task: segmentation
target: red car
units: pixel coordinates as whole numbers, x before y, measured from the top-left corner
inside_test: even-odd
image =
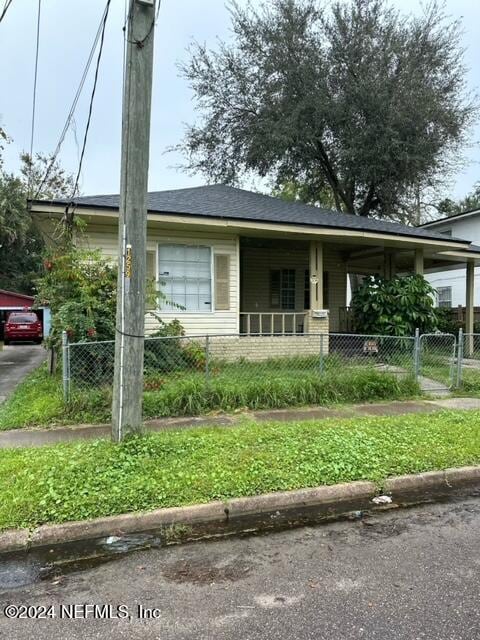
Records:
[[[30,312],[11,312],[8,317],[4,330],[4,344],[7,345],[11,342],[22,341],[31,341],[39,344],[42,342],[43,334],[42,325],[36,313]]]

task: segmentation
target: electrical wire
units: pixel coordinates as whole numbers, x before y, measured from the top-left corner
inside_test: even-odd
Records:
[[[35,125],[36,103],[38,68],[40,37],[41,6],[41,0],[38,0],[38,2],[36,36],[36,49],[35,53],[34,76],[33,88],[32,105],[31,130],[30,143],[30,170],[28,178],[28,188],[27,190],[30,197],[31,191],[33,172],[33,151],[34,139]]]
[[[78,87],[68,114],[62,131],[57,144],[43,178],[37,189],[33,200],[37,199],[43,188],[48,178],[57,158],[66,135],[71,125],[72,120],[90,68],[98,42],[101,36],[103,27],[108,9],[108,2],[103,12],[87,61]]]
[[[97,84],[101,59],[103,51],[104,39],[106,24],[111,0],[107,0],[106,10],[103,21],[100,43],[96,64],[94,79],[90,101],[88,115],[79,165],[75,183],[72,195],[72,199],[75,196],[81,171],[88,136],[92,113],[93,109],[93,105]]]
[[[1,14],[0,15],[0,21],[1,23],[6,14],[8,9],[10,6],[12,2],[12,0],[6,0],[5,3],[4,7]]]
[[[132,41],[127,41],[131,44],[134,44],[140,48],[142,48],[147,40],[151,34],[157,22],[161,5],[161,0],[158,0],[157,8],[156,13],[145,36],[141,39],[137,39]]]

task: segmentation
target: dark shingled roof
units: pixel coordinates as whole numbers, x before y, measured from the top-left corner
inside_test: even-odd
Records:
[[[426,228],[412,227],[406,225],[342,213],[297,202],[289,202],[273,197],[221,184],[148,193],[148,211],[154,213],[189,215],[208,218],[218,218],[262,222],[291,224],[342,229],[441,240],[446,243],[451,242],[470,242],[462,239],[451,238]],[[78,197],[75,201],[76,205],[96,208],[119,208],[119,195],[100,195],[95,196]],[[67,204],[67,200],[54,200],[53,204]]]

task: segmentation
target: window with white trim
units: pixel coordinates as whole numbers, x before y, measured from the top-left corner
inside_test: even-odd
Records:
[[[437,287],[437,299],[439,307],[452,308],[452,286],[446,286],[444,287]]]
[[[167,299],[168,304],[167,308],[181,312],[210,312],[212,308],[212,277],[211,248],[204,246],[166,244],[158,246],[158,276],[161,288]]]
[[[279,270],[270,270],[270,302],[271,308],[279,308],[283,310],[295,309],[295,282],[296,278],[294,269],[283,269]]]

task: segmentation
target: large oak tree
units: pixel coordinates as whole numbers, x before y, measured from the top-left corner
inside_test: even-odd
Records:
[[[477,108],[466,87],[460,24],[445,17],[442,7],[432,2],[420,17],[401,15],[382,0],[350,0],[322,6],[314,0],[270,0],[259,9],[231,4],[233,39],[212,51],[200,44],[192,45],[188,61],[181,69],[193,88],[200,119],[188,128],[181,147],[188,158],[188,169],[202,172],[209,180],[235,184],[251,173],[272,179],[276,190],[309,202],[324,204],[352,214],[410,220],[417,193],[440,184],[456,166]]]

